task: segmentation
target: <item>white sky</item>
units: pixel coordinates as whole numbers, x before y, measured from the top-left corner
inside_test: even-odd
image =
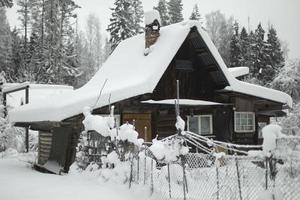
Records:
[[[261,22],[266,31],[269,23],[274,25],[278,33],[280,39],[287,42],[290,50],[289,55],[290,58],[300,58],[300,0],[183,0],[184,10],[184,16],[187,20],[192,10],[194,4],[198,3],[199,9],[202,16],[212,11],[219,10],[228,17],[232,15],[241,25],[248,26],[248,15],[250,18],[250,28],[255,29],[258,23]],[[109,8],[113,6],[114,0],[75,0],[82,8],[78,11],[80,28],[84,31],[86,17],[87,17],[89,13],[95,13],[100,19],[102,24],[102,28],[105,29],[109,23],[110,13],[111,13]],[[8,10],[8,17],[11,25],[18,25],[16,12],[16,8],[12,8]],[[158,0],[142,0],[145,11],[150,10],[157,5]]]

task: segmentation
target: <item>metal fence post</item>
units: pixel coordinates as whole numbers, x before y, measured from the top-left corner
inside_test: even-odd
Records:
[[[169,193],[169,198],[171,199],[172,198],[171,195],[171,184],[170,171],[170,166],[171,165],[167,164],[168,175],[168,179]]]
[[[131,186],[133,178],[133,158],[131,158],[130,171],[129,185],[129,190],[131,187]]]
[[[240,173],[239,169],[238,160],[236,156],[235,159],[236,164],[237,178],[238,183],[239,195],[239,199],[242,200],[242,195],[241,186]]]
[[[216,179],[217,183],[217,200],[221,199],[220,198],[219,193],[220,189],[219,174],[218,162],[219,162],[216,158],[216,177],[217,181]]]
[[[153,159],[151,159],[151,184],[150,191],[151,195],[152,195],[154,191],[153,178]]]
[[[139,158],[139,154],[137,157],[137,182],[139,185],[139,171],[140,169],[139,170],[140,166],[140,162],[139,164],[140,159]]]
[[[265,175],[265,188],[267,191],[268,187],[268,157],[266,157],[265,164],[266,169],[265,172],[266,172]]]
[[[144,151],[145,152],[144,159],[144,186],[146,183],[146,167],[147,163],[146,154],[146,147]]]

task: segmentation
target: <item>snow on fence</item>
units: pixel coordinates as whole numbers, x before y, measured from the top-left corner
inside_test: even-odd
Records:
[[[256,200],[293,200],[300,199],[300,180],[299,165],[295,164],[300,162],[299,160],[290,160],[284,163],[280,160],[273,158],[269,158],[242,156],[231,156],[227,155],[218,158],[212,155],[199,153],[190,153],[182,157],[181,161],[168,164],[159,163],[152,159],[150,150],[146,149],[133,158],[131,162],[129,184],[130,189],[136,185],[143,185],[149,188],[150,193],[154,199],[159,199],[163,200],[167,199],[198,200]]]

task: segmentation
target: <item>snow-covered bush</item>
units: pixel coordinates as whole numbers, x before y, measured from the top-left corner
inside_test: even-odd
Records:
[[[0,117],[0,152],[10,148],[17,150],[19,152],[24,152],[25,148],[24,142],[25,140],[24,134],[24,130],[20,128],[17,128],[11,125],[6,118],[4,118]]]
[[[162,161],[166,163],[174,162],[178,160],[180,156],[181,155],[185,155],[189,152],[189,148],[188,147],[183,145],[183,140],[178,138],[174,138],[170,140],[157,140],[156,138],[152,140],[152,144],[149,148],[157,160]]]
[[[295,103],[292,110],[291,111],[287,116],[279,119],[280,120],[279,123],[282,127],[283,128],[282,132],[287,135],[291,135],[300,136],[300,101],[299,103]]]
[[[145,141],[138,138],[138,134],[134,126],[128,123],[124,124],[120,127],[115,127],[115,121],[113,111],[113,106],[110,114],[108,117],[104,117],[97,115],[91,115],[91,108],[85,107],[83,111],[85,118],[83,122],[85,130],[82,132],[80,142],[77,148],[77,156],[76,160],[79,166],[85,169],[91,161],[95,161],[94,157],[89,155],[93,154],[96,155],[102,159],[97,158],[97,163],[102,167],[108,167],[112,168],[116,165],[117,159],[124,161],[128,160],[130,154],[135,154]]]
[[[300,99],[300,59],[295,59],[297,60],[289,60],[287,63],[281,70],[278,74],[276,78],[273,80],[271,84],[272,88],[282,91],[289,94],[292,98],[296,101]]]

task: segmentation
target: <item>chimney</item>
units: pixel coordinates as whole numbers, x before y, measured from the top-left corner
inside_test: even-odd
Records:
[[[149,54],[149,49],[151,45],[155,44],[155,43],[160,35],[159,30],[160,32],[160,27],[161,21],[159,12],[157,10],[153,10],[151,11],[145,12],[145,25],[146,23],[145,32],[145,56]]]

